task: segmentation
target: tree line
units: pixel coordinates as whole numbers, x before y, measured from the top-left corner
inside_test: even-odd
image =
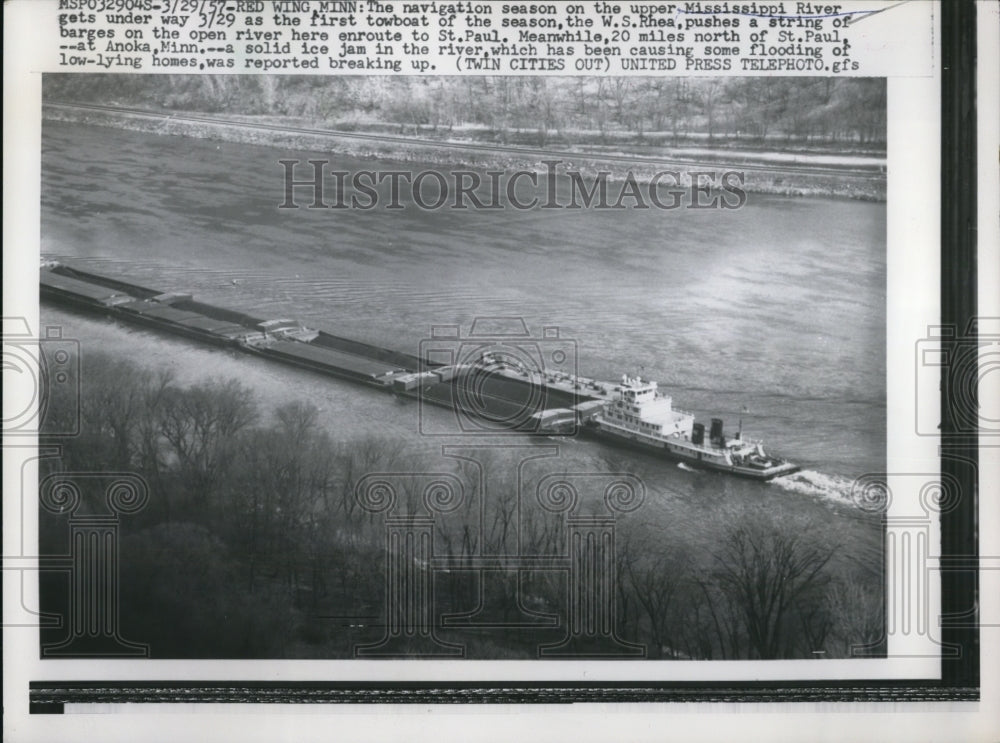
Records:
[[[380,640],[385,613],[385,551],[383,515],[363,509],[355,489],[369,473],[441,471],[441,461],[428,462],[401,442],[377,438],[338,441],[321,425],[316,407],[296,401],[266,412],[251,390],[238,381],[217,379],[182,386],[169,372],[155,372],[97,351],[83,357],[83,383],[79,399],[80,435],[58,439],[59,455],[43,459],[41,478],[52,472],[136,472],[149,484],[150,500],[144,510],[121,519],[121,620],[123,637],[151,644],[153,657],[352,657],[356,644]],[[745,508],[720,523],[718,543],[708,551],[663,541],[654,526],[628,516],[619,521],[615,566],[617,632],[622,639],[644,645],[650,658],[711,659],[850,657],[855,646],[877,647],[883,632],[881,588],[870,579],[832,569],[838,546],[814,524],[777,520],[771,513]],[[481,555],[514,554],[553,556],[567,554],[564,518],[521,494],[533,492],[533,481],[518,487],[516,468],[498,456],[482,465],[494,471],[489,493],[482,492],[481,470],[460,459],[447,466],[467,494],[459,507],[434,525],[434,554],[457,564]],[[565,574],[555,571],[492,572],[480,584],[477,571],[456,569],[435,576],[435,615],[481,607],[497,624],[517,619],[519,606],[562,618],[562,630],[495,629],[488,632],[442,628],[440,634],[465,642],[470,657],[505,658],[534,657],[540,636],[556,639],[565,628],[568,588]],[[65,553],[66,517],[40,511],[41,554]],[[70,396],[56,388],[45,420],[52,430],[65,430],[77,411]],[[47,579],[41,592],[44,611],[65,612],[66,585]],[[404,478],[397,506],[402,513],[422,513],[419,476],[411,485]],[[84,493],[83,511],[100,511],[102,493]],[[45,630],[52,642],[59,639],[57,630]]]
[[[383,130],[469,136],[492,141],[544,145],[552,143],[678,145],[690,143],[740,144],[744,146],[856,148],[884,152],[886,141],[886,82],[879,78],[752,77],[748,78],[487,76],[279,76],[54,74],[45,76],[43,93],[47,99],[218,113],[291,117],[338,129]]]

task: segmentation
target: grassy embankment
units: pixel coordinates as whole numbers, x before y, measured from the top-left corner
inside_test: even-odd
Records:
[[[358,138],[329,133],[315,134],[259,129],[234,125],[153,118],[122,112],[47,107],[44,114],[48,120],[117,128],[153,134],[190,137],[256,145],[328,152],[353,157],[413,165],[471,168],[476,169],[543,170],[546,157],[530,151],[522,155],[509,149],[487,150],[437,145],[418,141],[438,138],[444,143],[490,144],[475,132],[462,132],[459,137],[441,128],[435,131],[421,130],[413,140],[401,142],[398,132],[392,133],[393,139],[377,139],[390,130],[375,126],[352,132],[370,134],[372,138]],[[884,201],[886,197],[886,178],[860,176],[850,172],[830,173],[828,168],[812,173],[801,170],[810,161],[807,153],[787,172],[766,153],[732,152],[723,147],[713,150],[706,142],[698,143],[697,155],[685,154],[684,148],[667,148],[653,139],[642,145],[627,141],[601,146],[583,142],[575,146],[561,143],[546,145],[566,170],[576,170],[589,179],[604,171],[610,180],[624,180],[630,171],[640,184],[662,170],[673,170],[721,173],[746,166],[744,188],[749,193],[804,197],[819,196]],[[291,127],[322,128],[314,122],[286,117],[232,116],[226,118],[248,124],[286,125]],[[607,160],[600,150],[617,158],[635,156],[635,161]],[[685,161],[683,168],[667,165],[664,161]],[[765,171],[750,169],[757,164],[773,168]]]

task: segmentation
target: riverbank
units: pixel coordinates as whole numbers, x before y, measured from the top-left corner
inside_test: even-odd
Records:
[[[788,156],[782,153],[736,152],[701,146],[681,160],[643,155],[614,147],[615,152],[546,150],[499,146],[492,148],[473,141],[448,139],[433,141],[422,138],[314,130],[315,123],[282,117],[231,116],[225,121],[186,120],[184,116],[202,116],[194,112],[153,115],[136,111],[48,105],[43,110],[44,120],[115,128],[165,136],[176,136],[266,146],[318,151],[364,159],[376,159],[406,165],[435,166],[455,168],[545,171],[544,160],[559,158],[564,166],[592,178],[603,172],[610,181],[623,181],[630,175],[639,183],[647,182],[664,169],[685,172],[713,173],[717,183],[725,171],[743,171],[745,192],[796,197],[833,197],[882,202],[886,199],[886,176],[863,158],[867,172],[845,167],[842,173],[829,158],[815,159]]]

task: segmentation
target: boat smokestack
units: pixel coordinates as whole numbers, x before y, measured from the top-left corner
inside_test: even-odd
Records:
[[[704,435],[705,429],[704,424],[695,422],[693,425],[692,430],[692,443],[698,445],[702,445],[704,441]]]
[[[713,418],[711,421],[710,438],[711,442],[718,443],[722,441],[723,437],[723,420],[719,418]]]

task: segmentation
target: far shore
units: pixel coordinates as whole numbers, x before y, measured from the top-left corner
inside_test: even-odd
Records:
[[[43,113],[45,120],[116,128],[165,136],[179,136],[339,154],[364,159],[375,159],[411,165],[429,165],[477,169],[542,170],[544,157],[534,152],[519,153],[513,148],[494,150],[482,149],[482,143],[470,142],[467,150],[453,140],[445,147],[427,142],[423,136],[407,141],[398,135],[382,140],[374,132],[371,137],[359,138],[329,133],[309,133],[252,128],[255,122],[274,124],[268,117],[232,117],[233,123],[195,122],[172,118],[153,118],[123,111],[47,106]],[[865,177],[851,172],[837,173],[825,168],[811,174],[807,162],[796,161],[788,164],[794,169],[782,170],[781,154],[736,153],[703,145],[696,149],[696,157],[685,161],[687,171],[722,173],[746,165],[743,189],[749,193],[781,195],[793,197],[833,197],[882,202],[886,201],[886,181],[884,176]],[[604,171],[610,180],[625,180],[629,173],[638,182],[648,182],[654,174],[665,169],[662,164],[649,161],[649,156],[616,146],[613,153],[573,152],[573,161],[564,164],[592,177]],[[769,165],[769,171],[754,170],[753,165]],[[309,122],[287,122],[289,126],[309,126]],[[560,144],[557,151],[562,155],[568,149]],[[615,160],[605,159],[612,153]]]

